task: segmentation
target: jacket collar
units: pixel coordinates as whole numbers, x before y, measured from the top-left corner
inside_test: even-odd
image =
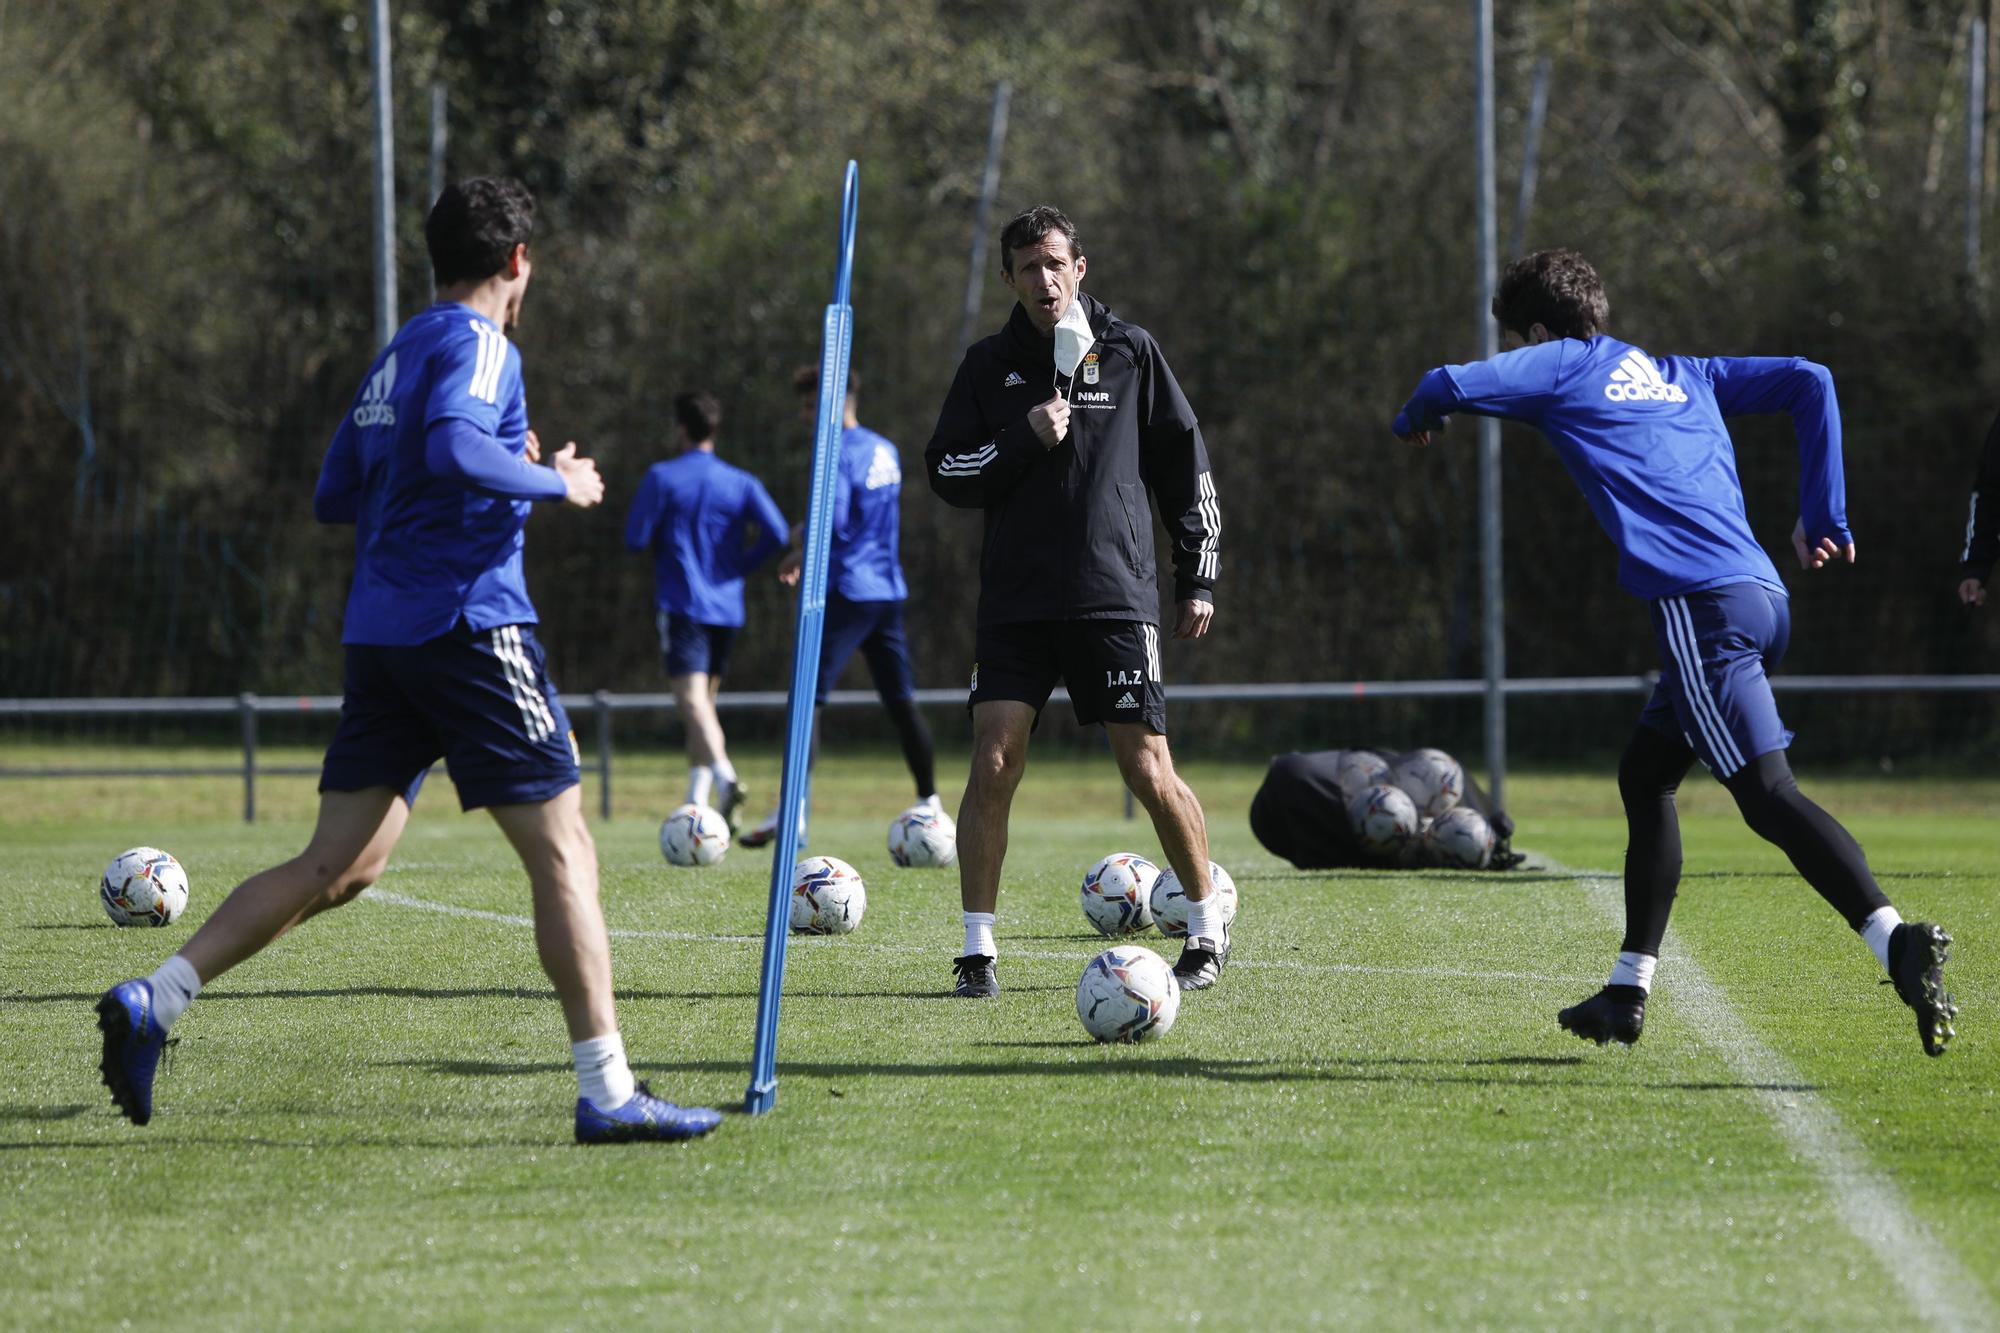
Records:
[[[1017,301],[1010,314],[1004,333],[1010,352],[1030,366],[1054,368],[1054,338],[1043,336],[1026,314],[1025,308]],[[1081,303],[1098,342],[1109,342],[1114,339],[1111,331],[1116,319],[1109,307],[1086,292],[1079,291],[1075,299]]]

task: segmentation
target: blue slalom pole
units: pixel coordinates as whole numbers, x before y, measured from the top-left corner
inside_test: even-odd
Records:
[[[850,287],[858,207],[858,166],[851,159],[846,166],[833,297],[825,311],[809,502],[804,534],[793,667],[787,714],[786,747],[773,858],[752,1068],[744,1109],[759,1115],[774,1108],[776,1093],[776,1049],[795,864],[810,785],[808,759],[825,610],[833,496],[845,404],[853,326]]]

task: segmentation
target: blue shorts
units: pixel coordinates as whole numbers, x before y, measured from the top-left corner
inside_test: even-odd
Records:
[[[430,766],[443,757],[464,810],[546,801],[579,783],[579,759],[574,734],[546,668],[545,655],[530,624],[473,631],[462,621],[452,631],[416,646],[346,645],[342,716],[323,763],[320,791],[357,791],[382,785],[398,790],[413,804]]]
[[[739,628],[703,623],[681,613],[661,610],[656,617],[665,672],[670,677],[701,673],[714,677],[722,677],[727,670]]]
[[[1688,594],[1659,598],[1651,604],[1652,621],[1663,664],[1660,679],[1640,718],[1641,724],[1669,734],[1679,733],[1716,777],[1727,780],[1757,756],[1789,748],[1793,735],[1781,722],[1766,672],[1780,664],[1789,642],[1789,599],[1757,583],[1740,583]]]
[[[914,697],[913,673],[903,625],[904,601],[855,602],[830,594],[827,600],[815,703],[824,704],[857,649],[863,654],[880,697],[887,703]]]

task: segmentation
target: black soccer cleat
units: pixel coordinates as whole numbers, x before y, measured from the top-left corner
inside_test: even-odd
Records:
[[[1206,937],[1190,937],[1185,941],[1182,953],[1172,969],[1175,980],[1182,991],[1206,989],[1217,983],[1230,952],[1230,946],[1226,934],[1220,941]]]
[[[739,833],[738,811],[746,799],[746,787],[739,781],[724,781],[719,784],[719,799],[715,807],[722,816],[733,838]]]
[[[1614,1040],[1626,1046],[1634,1045],[1642,1034],[1645,1009],[1645,992],[1636,986],[1607,986],[1586,1000],[1561,1010],[1557,1015],[1560,1026],[1581,1038],[1602,1045]]]
[[[952,995],[965,998],[996,998],[1000,993],[995,958],[989,955],[972,954],[956,958],[952,964],[957,978]]]
[[[1889,940],[1889,980],[1902,1000],[1915,1012],[1918,1031],[1927,1056],[1941,1056],[1956,1033],[1952,1021],[1958,1011],[1950,994],[1944,991],[1941,972],[1948,958],[1951,938],[1938,924],[1913,922],[1896,925]]]

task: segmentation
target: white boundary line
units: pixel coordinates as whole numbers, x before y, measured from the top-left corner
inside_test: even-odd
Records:
[[[1575,979],[1516,971],[1495,971],[1421,966],[1405,967],[1309,962],[1285,959],[1231,959],[1230,968],[1282,969],[1320,973],[1379,975],[1403,975],[1487,981],[1514,981],[1558,984]],[[509,926],[533,929],[533,917],[435,902],[375,887],[360,895],[366,901]],[[751,946],[762,946],[763,935],[734,935],[651,929],[609,928],[611,937]],[[793,937],[793,945],[835,947],[901,954],[921,954],[935,951],[914,945],[894,945],[807,935]],[[1096,953],[1009,949],[1005,957],[1038,961],[1087,962]],[[1156,942],[1141,938],[1139,944]]]
[[[1805,1089],[1803,1074],[1749,1026],[1721,990],[1670,932],[1662,945],[1662,973],[1670,976],[1674,1000],[1750,1089],[1795,1151],[1816,1169],[1844,1225],[1865,1244],[1908,1297],[1920,1324],[1941,1329],[1991,1329],[2000,1326],[2000,1318],[1980,1285],[1910,1207],[1901,1189],[1869,1160],[1867,1153],[1824,1099]],[[1590,901],[1608,920],[1622,925],[1624,893],[1618,879],[1601,872],[1577,873]]]

